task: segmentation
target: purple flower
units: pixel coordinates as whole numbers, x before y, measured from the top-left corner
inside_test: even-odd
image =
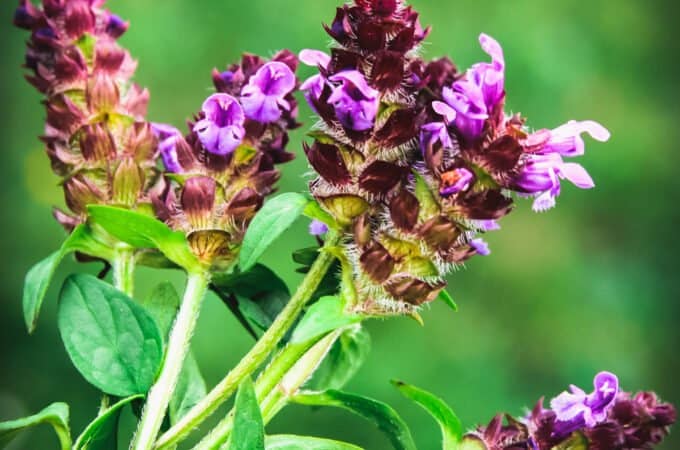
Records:
[[[553,130],[549,131],[549,138],[547,142],[544,146],[538,153],[557,153],[563,156],[571,157],[583,155],[585,148],[585,144],[580,134],[587,133],[596,140],[602,142],[608,141],[610,137],[610,132],[600,124],[594,121],[570,121],[565,124]]]
[[[268,123],[276,121],[282,116],[282,110],[290,111],[291,105],[285,98],[296,86],[296,77],[290,68],[282,62],[274,61],[265,64],[251,77],[248,83],[241,91],[241,101],[246,117],[262,123]]]
[[[205,115],[204,119],[200,120],[194,125],[194,129],[203,145],[208,152],[219,155],[227,155],[232,153],[241,143],[245,135],[244,123],[245,119],[244,112],[241,106],[235,98],[227,94],[218,93],[212,95],[203,103],[202,110]]]
[[[356,70],[350,70],[336,73],[328,79],[334,83],[341,83],[337,86],[334,86],[333,90],[327,101],[335,107],[337,119],[346,127],[356,131],[365,131],[373,128],[374,121],[378,110],[378,91],[369,86],[363,74]]]
[[[180,173],[184,170],[179,162],[177,150],[178,141],[183,137],[180,131],[170,125],[158,123],[152,123],[152,130],[159,141],[158,147],[165,167],[168,172],[175,173]]]
[[[314,101],[319,99],[327,82],[321,74],[316,74],[309,78],[300,86],[300,90],[305,92],[305,96],[310,106],[314,109]],[[299,57],[300,61],[309,66],[318,67],[326,70],[331,60],[330,56],[323,52],[317,50],[305,49],[300,52]]]
[[[561,436],[567,436],[574,431],[585,428],[592,428],[606,420],[609,411],[614,404],[619,390],[618,379],[614,374],[607,372],[601,372],[594,377],[594,390],[591,394],[587,394],[582,390],[574,385],[570,386],[570,392],[564,392],[552,400],[550,405],[556,416],[555,434]]]
[[[475,250],[479,255],[483,256],[487,256],[491,254],[489,247],[487,242],[480,238],[476,238],[471,240],[469,244],[471,248]]]
[[[504,85],[504,70],[505,66],[503,52],[498,42],[486,34],[482,34],[479,39],[481,46],[492,58],[492,63],[476,63],[466,74],[465,78],[455,82],[451,87],[444,87],[442,94],[444,102],[436,101],[432,105],[435,111],[446,118],[448,123],[454,123],[462,135],[469,139],[477,139],[483,131],[486,121],[496,106],[503,98],[505,94]]]
[[[431,122],[422,126],[420,132],[420,148],[424,155],[428,148],[440,143],[445,149],[453,149],[453,144],[446,124],[442,122]]]
[[[469,170],[465,168],[457,168],[441,174],[442,185],[440,189],[440,195],[446,197],[468,189],[474,179],[474,174]]]
[[[324,223],[318,220],[315,219],[310,223],[309,228],[309,233],[313,236],[320,236],[328,232],[329,230],[328,226]]]
[[[502,229],[496,220],[483,220],[478,222],[478,224],[479,228],[485,231],[494,231]]]

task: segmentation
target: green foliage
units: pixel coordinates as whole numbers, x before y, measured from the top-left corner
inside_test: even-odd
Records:
[[[58,314],[58,326],[67,351],[73,363],[86,380],[106,393],[121,397],[146,393],[152,384],[161,362],[163,340],[154,319],[141,307],[124,294],[102,281],[89,275],[78,274],[70,276],[65,282],[60,295]]]
[[[189,271],[200,270],[200,264],[190,248],[184,233],[171,230],[166,224],[148,215],[126,209],[108,206],[94,205],[88,207],[88,212],[92,221],[117,239],[139,249],[157,249],[171,261]]]
[[[266,437],[266,450],[350,450],[363,450],[359,447],[351,444],[337,441],[306,436],[284,435],[273,435]]]
[[[65,256],[76,251],[80,251],[89,255],[106,259],[111,259],[112,251],[107,246],[96,239],[87,225],[79,225],[64,242],[60,249],[38,263],[30,269],[25,278],[23,296],[23,305],[24,319],[30,334],[35,330],[40,310],[48,288],[58,266]]]
[[[314,406],[326,406],[342,408],[360,416],[374,423],[390,440],[395,450],[416,450],[415,444],[408,426],[393,408],[386,404],[367,397],[335,390],[327,390],[320,392],[303,392],[292,397],[291,401],[300,404]]]
[[[234,423],[229,450],[264,450],[265,446],[264,435],[264,424],[252,381],[250,378],[246,378],[239,387],[236,398],[235,403]]]
[[[414,386],[398,381],[393,381],[394,386],[406,397],[410,399],[419,405],[429,413],[437,422],[441,428],[443,443],[442,450],[456,450],[462,438],[463,428],[460,420],[448,405],[442,400],[430,393]]]
[[[4,448],[7,445],[23,430],[40,424],[50,424],[54,429],[59,439],[62,450],[70,450],[71,446],[71,438],[68,424],[69,420],[69,408],[67,404],[63,403],[53,403],[35,415],[10,421],[0,422],[0,448]]]
[[[136,395],[121,400],[116,403],[99,414],[85,429],[77,439],[74,445],[74,450],[111,450],[118,448],[118,438],[117,440],[119,418],[122,408],[134,401],[143,398],[143,395]]]
[[[317,390],[334,389],[341,389],[346,385],[362,366],[366,360],[370,351],[370,335],[361,325],[357,325],[347,328],[334,343],[332,347],[308,384],[308,388]]]
[[[340,281],[338,275],[340,268],[340,261],[336,258],[324,276],[311,298],[310,303],[313,303],[322,297],[337,294],[340,288]],[[313,247],[309,247],[293,251],[292,258],[295,263],[300,264],[300,267],[296,268],[296,272],[304,274],[308,273],[319,254],[320,247],[317,246]]]
[[[310,307],[300,321],[298,325],[295,329],[291,338],[291,343],[300,343],[311,340],[333,330],[352,324],[360,322],[366,317],[345,312],[343,302],[337,297],[328,296],[322,298]]]
[[[239,263],[241,270],[245,272],[255,265],[258,260],[271,244],[285,231],[291,226],[304,211],[310,201],[304,195],[295,193],[283,193],[267,201],[261,210],[256,214],[248,228],[242,244]]]
[[[215,274],[211,287],[229,308],[239,321],[254,338],[258,338],[262,333],[266,331],[290,299],[290,293],[286,285],[272,270],[261,264],[257,264],[245,272],[236,271],[229,274]]]
[[[335,220],[332,215],[331,215],[322,208],[316,200],[311,200],[306,206],[303,211],[304,215],[309,218],[321,221],[327,225],[332,229],[339,229],[339,226]]]

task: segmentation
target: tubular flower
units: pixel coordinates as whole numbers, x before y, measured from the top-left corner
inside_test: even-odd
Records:
[[[55,209],[55,216],[69,230],[85,219],[87,204],[109,204],[132,208],[151,202],[147,193],[158,177],[155,165],[157,140],[145,118],[149,93],[130,82],[137,64],[127,51],[119,46],[115,40],[127,30],[128,24],[117,16],[101,8],[103,1],[81,0],[44,0],[42,8],[35,7],[29,0],[22,0],[15,13],[14,24],[31,32],[26,55],[27,80],[46,98],[47,121],[43,138],[55,173],[63,178],[63,183],[69,214]]]
[[[487,425],[467,434],[464,441],[473,441],[490,450],[530,450],[575,449],[585,448],[602,450],[650,449],[659,444],[668,433],[668,429],[676,420],[676,409],[668,403],[662,403],[654,393],[644,392],[633,395],[619,390],[617,376],[607,372],[597,374],[594,380],[595,391],[589,394],[572,385],[571,392],[564,392],[551,401],[551,409],[545,409],[541,399],[527,417],[517,419],[509,416],[498,415]]]
[[[436,298],[445,284],[445,276],[473,255],[487,255],[491,252],[479,234],[499,229],[498,220],[513,209],[512,193],[535,197],[534,210],[551,208],[560,192],[560,180],[565,179],[584,189],[595,185],[582,166],[563,160],[583,153],[584,143],[580,136],[584,132],[603,142],[610,134],[596,122],[570,122],[551,131],[529,132],[522,118],[504,113],[506,57],[498,41],[482,33],[479,42],[492,61],[478,63],[462,74],[448,58],[425,62],[413,51],[430,32],[420,25],[417,13],[401,1],[359,0],[338,8],[333,22],[324,28],[335,42],[328,54],[315,50],[303,50],[299,59],[319,71],[301,85],[307,100],[321,120],[311,135],[316,140],[305,147],[306,157],[318,176],[309,187],[319,203],[345,232],[345,255],[352,268],[356,299],[351,310],[373,314],[409,314],[419,306]]]
[[[287,131],[299,125],[296,121],[297,105],[291,93],[297,83],[294,73],[297,66],[297,59],[289,51],[281,51],[269,63],[253,55],[245,55],[240,65],[233,65],[225,72],[213,71],[213,81],[218,92],[207,98],[186,136],[172,126],[154,123],[154,130],[159,141],[159,149],[167,172],[176,174],[165,178],[162,193],[154,196],[153,201],[157,216],[175,229],[185,232],[193,251],[204,263],[220,268],[234,261],[249,222],[262,205],[265,196],[273,192],[274,185],[281,175],[275,166],[291,160],[294,156],[285,150],[288,140]],[[262,95],[276,97],[277,118],[273,117],[270,99],[264,99],[259,107],[253,98],[242,94],[256,85],[262,87]],[[292,75],[293,79],[284,81],[286,88],[281,90],[266,83],[276,83],[276,70]],[[261,121],[263,114],[269,114],[266,121]]]

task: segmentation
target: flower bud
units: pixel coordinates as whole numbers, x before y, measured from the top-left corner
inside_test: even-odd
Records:
[[[112,191],[112,202],[117,205],[123,206],[127,208],[131,208],[135,206],[144,186],[144,175],[134,160],[130,158],[126,158],[120,162],[113,176]]]

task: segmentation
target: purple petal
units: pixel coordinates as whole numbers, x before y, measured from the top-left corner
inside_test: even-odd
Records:
[[[323,52],[318,50],[308,49],[303,49],[299,54],[299,60],[306,65],[311,66],[316,66],[324,68],[327,68],[331,61],[331,57],[327,54]]]
[[[448,124],[453,123],[457,115],[455,110],[447,104],[443,102],[439,101],[433,101],[432,106],[433,110],[444,117]]]
[[[480,255],[483,256],[487,256],[491,254],[491,252],[488,245],[483,239],[479,238],[470,241],[469,245]]]
[[[589,189],[595,186],[594,182],[588,173],[580,164],[574,163],[564,163],[558,167],[558,172],[561,177],[567,179],[579,188],[585,189]]]
[[[275,61],[264,65],[251,77],[248,83],[241,91],[241,101],[246,117],[262,123],[268,123],[276,121],[281,117],[282,111],[288,103],[283,98],[295,88],[296,80],[295,75],[286,64]]]
[[[480,221],[478,225],[480,229],[484,230],[485,231],[494,231],[499,230],[502,228],[501,227],[496,220],[482,220],[484,221]]]
[[[342,83],[338,86],[335,86],[327,101],[334,106],[337,118],[346,127],[358,131],[364,131],[372,128],[377,114],[378,106],[378,92],[369,86],[363,74],[355,70],[338,73],[331,77],[329,81]]]
[[[310,223],[309,228],[309,233],[314,236],[320,236],[328,232],[329,230],[328,226],[324,223],[318,220],[315,219]]]
[[[485,52],[491,56],[494,63],[498,64],[501,69],[503,68],[505,64],[503,51],[501,46],[495,39],[490,36],[486,34],[482,33],[479,37],[479,41],[482,48]]]
[[[427,147],[435,145],[436,143],[440,143],[445,149],[453,149],[453,144],[446,124],[441,122],[432,122],[426,124],[421,127],[420,142],[421,149],[424,153]]]
[[[580,134],[587,133],[595,139],[601,142],[605,142],[610,139],[610,134],[608,130],[598,123],[593,121],[585,121],[579,122],[575,121],[571,121],[551,131],[549,140],[541,151],[541,153],[552,152],[571,157],[584,154],[585,144]]]
[[[244,123],[245,117],[242,107],[234,97],[223,93],[210,95],[201,108],[206,117],[194,124],[194,129],[203,145],[208,152],[220,155],[230,154],[239,146],[245,135]]]
[[[474,174],[469,170],[465,168],[456,168],[456,169],[446,172],[441,175],[442,181],[442,186],[440,189],[440,195],[446,197],[468,189],[474,178]]]

